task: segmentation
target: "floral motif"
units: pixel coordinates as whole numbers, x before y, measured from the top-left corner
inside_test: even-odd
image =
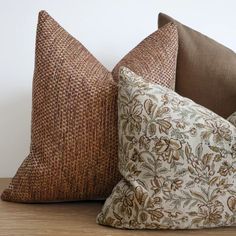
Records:
[[[218,201],[213,202],[215,203],[205,204],[201,204],[198,206],[199,208],[198,212],[196,214],[197,218],[193,218],[193,222],[196,224],[197,223],[201,223],[205,226],[208,226],[220,224],[220,223],[222,219],[222,214],[224,210],[224,207],[222,203]],[[193,212],[192,215],[193,217],[195,214],[195,212]]]
[[[224,140],[229,141],[230,141],[231,137],[231,131],[229,128],[229,124],[221,120],[217,121],[213,120],[208,120],[207,119],[206,124],[204,127],[205,131],[204,130],[201,134],[203,139],[209,139],[212,134],[213,138],[213,140],[216,144],[217,143]]]
[[[236,213],[236,197],[235,196],[231,196],[230,198],[229,196],[227,203],[230,210],[234,213]]]
[[[132,208],[134,204],[133,203],[134,198],[134,194],[129,188],[127,184],[125,187],[121,189],[122,188],[117,188],[117,193],[114,199],[114,205],[115,203],[118,207],[119,212],[120,212],[125,215],[130,216],[131,216],[132,212]]]
[[[119,228],[140,229],[170,229],[203,228],[236,225],[236,127],[214,113],[188,99],[183,97],[164,87],[146,82],[127,68],[121,68],[120,76],[118,100],[119,122],[119,168],[123,178],[114,189],[111,195],[106,201],[101,213],[97,216],[97,222],[104,225],[108,225]]]
[[[169,139],[165,137],[161,137],[160,139],[155,139],[154,144],[154,146],[152,150],[157,156],[162,156],[163,158],[163,160],[167,160],[170,163],[175,160],[179,160],[179,155],[180,157],[179,150],[180,150],[182,146],[179,140],[175,139]]]
[[[127,127],[128,133],[133,134],[135,131],[140,132],[141,127],[140,126],[142,119],[140,115],[142,112],[142,106],[139,104],[137,102],[134,98],[128,105],[123,107],[122,119],[124,120],[123,124],[124,128],[125,131]]]
[[[236,127],[236,112],[235,112],[226,119]]]

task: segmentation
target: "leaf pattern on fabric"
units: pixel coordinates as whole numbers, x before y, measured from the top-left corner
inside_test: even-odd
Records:
[[[236,127],[236,112],[235,112],[226,119]]]
[[[118,111],[119,117],[118,121],[119,133],[119,169],[123,177],[114,189],[97,218],[97,223],[119,228],[140,229],[168,229],[205,228],[236,225],[236,128],[226,120],[205,108],[184,97],[164,87],[154,84],[148,83],[128,69],[123,67],[120,71],[120,76],[118,100]]]

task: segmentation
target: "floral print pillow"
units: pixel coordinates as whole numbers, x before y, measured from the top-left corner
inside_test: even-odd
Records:
[[[236,112],[235,112],[226,119],[230,122],[236,127]]]
[[[229,122],[209,110],[178,94],[164,87],[147,82],[128,69],[123,67],[120,71],[120,76],[118,100],[119,153],[119,169],[123,177],[104,204],[102,211],[96,219],[99,224],[112,226],[117,228],[140,229],[185,229],[206,228],[224,226],[231,226],[236,224],[236,128]]]

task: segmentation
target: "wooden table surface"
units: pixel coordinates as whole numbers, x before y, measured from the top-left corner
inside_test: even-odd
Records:
[[[134,230],[121,230],[103,226],[97,225],[95,221],[96,217],[102,206],[102,201],[87,202],[65,203],[41,204],[31,204],[13,203],[0,201],[0,236],[32,236],[36,235],[61,236],[101,236],[131,236],[135,235],[142,236],[150,236],[154,235],[159,236],[179,236],[183,235],[194,236],[236,236],[236,227],[211,229],[205,230],[181,230],[175,231],[165,230]],[[0,179],[0,192],[6,187],[10,180],[8,179]]]

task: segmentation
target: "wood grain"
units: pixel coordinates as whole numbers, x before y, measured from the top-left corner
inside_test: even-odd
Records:
[[[38,204],[27,204],[13,203],[0,201],[0,236],[31,236],[38,235],[43,236],[47,235],[54,236],[100,236],[131,236],[135,235],[142,236],[150,236],[154,235],[159,236],[179,236],[183,235],[200,236],[208,235],[209,236],[236,236],[236,227],[228,228],[223,228],[204,230],[194,230],[162,231],[152,231],[142,230],[138,231],[130,230],[120,230],[102,226],[96,224],[95,219],[102,206],[103,202],[99,201],[84,202],[64,203]],[[9,182],[11,179],[0,179],[0,193]]]

